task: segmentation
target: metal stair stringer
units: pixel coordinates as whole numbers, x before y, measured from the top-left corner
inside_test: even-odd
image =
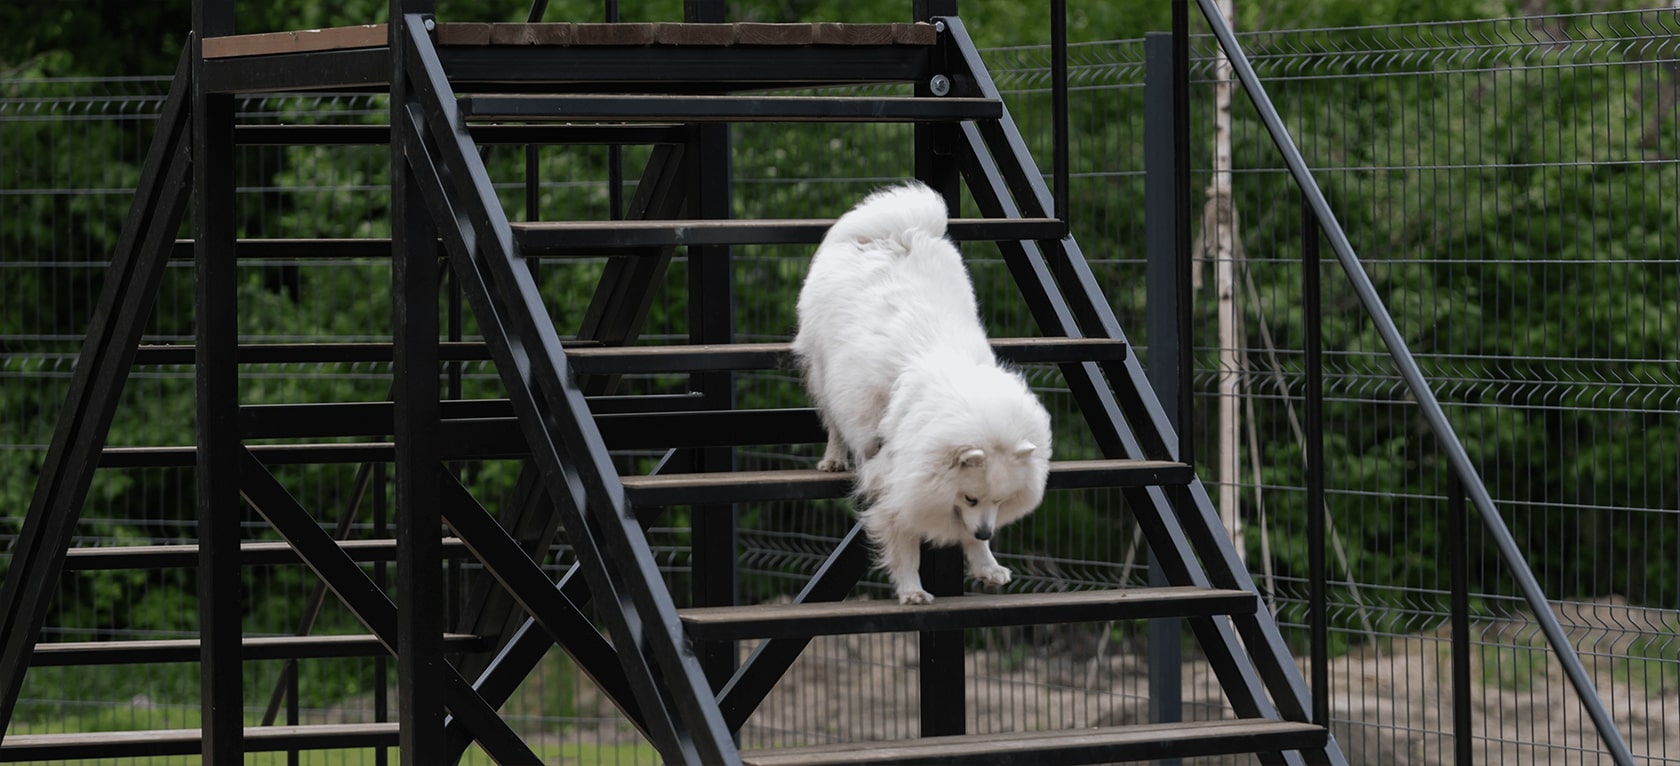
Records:
[[[1189,621],[1205,650],[1220,647],[1231,654],[1228,662],[1212,662],[1238,715],[1310,721],[1310,692],[1270,612],[1262,607],[1251,614]],[[1129,505],[1150,511],[1138,517],[1171,581],[1177,584],[1238,589],[1260,595],[1223,528],[1199,477],[1182,489],[1155,487],[1126,490]],[[1136,354],[1122,360],[1080,365],[1080,369],[1063,368],[1109,457],[1141,458],[1166,456],[1175,442],[1174,432]],[[1125,339],[1125,335],[1071,233],[1056,241],[1001,243],[1024,292],[1030,288],[1048,292],[1038,300],[1028,293],[1028,299],[1045,330],[1077,336]],[[983,215],[992,217],[1043,217],[1051,208],[1050,193],[1007,109],[999,120],[963,123],[963,173]],[[960,18],[943,18],[967,78],[982,97],[1001,98]],[[1314,761],[1346,762],[1333,736],[1323,752],[1309,754]],[[1285,760],[1296,763],[1302,754],[1285,753]],[[1251,663],[1237,662],[1246,654]]]
[[[581,390],[572,377],[557,333],[549,319],[533,276],[519,257],[510,227],[459,111],[422,16],[405,18],[409,56],[405,64],[416,103],[403,105],[404,121],[392,129],[407,131],[408,161],[442,235],[449,258],[479,322],[550,496],[554,499],[594,597],[621,607],[601,611],[655,745],[669,763],[734,763],[740,758],[695,655],[685,641],[674,605],[640,526],[626,507],[623,489]]]
[[[159,116],[158,129],[151,143],[66,394],[66,398],[19,534],[0,594],[0,739],[4,738],[22,688],[23,679],[57,585],[111,423],[159,289],[194,184],[191,143],[192,44],[186,46]]]

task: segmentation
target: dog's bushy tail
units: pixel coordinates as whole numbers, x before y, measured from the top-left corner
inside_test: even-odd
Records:
[[[826,241],[851,241],[863,245],[886,246],[903,254],[908,252],[917,237],[944,238],[947,229],[948,211],[943,197],[919,181],[910,182],[878,190],[867,197],[837,221],[826,236]]]

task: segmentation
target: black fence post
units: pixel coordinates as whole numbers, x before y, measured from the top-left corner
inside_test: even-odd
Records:
[[[1148,364],[1148,376],[1172,428],[1182,433],[1191,421],[1188,398],[1182,394],[1193,371],[1181,368],[1180,348],[1189,346],[1189,339],[1179,324],[1180,304],[1189,298],[1181,291],[1178,241],[1175,208],[1181,197],[1175,191],[1183,180],[1175,172],[1173,151],[1175,131],[1172,90],[1174,63],[1172,35],[1166,33],[1150,33],[1145,40],[1145,159],[1146,209],[1145,220]],[[1182,619],[1158,619],[1148,622],[1148,649],[1150,721],[1158,723],[1182,721]],[[1149,552],[1149,585],[1158,587],[1170,584],[1152,548]],[[1186,502],[1181,492],[1174,492],[1173,503]]]
[[[1451,472],[1448,484],[1448,495],[1451,584],[1450,606],[1454,737],[1455,762],[1461,766],[1473,765],[1471,703],[1471,655],[1468,546],[1469,525],[1466,498],[1464,488],[1456,472]]]
[[[1303,195],[1301,207],[1302,227],[1302,273],[1303,349],[1305,369],[1304,414],[1306,443],[1305,480],[1308,525],[1309,615],[1312,708],[1313,722],[1327,726],[1329,721],[1328,634],[1326,539],[1327,533],[1326,478],[1323,443],[1323,381],[1320,236],[1318,219]]]

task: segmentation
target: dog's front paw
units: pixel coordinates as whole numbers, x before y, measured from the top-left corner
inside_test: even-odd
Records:
[[[1012,571],[1000,565],[992,564],[972,573],[974,578],[988,585],[999,586],[1008,584],[1012,578]]]
[[[816,466],[816,470],[824,472],[845,472],[851,469],[848,461],[843,459],[832,459],[826,458],[819,461]]]
[[[898,595],[901,605],[920,605],[931,604],[934,600],[934,596],[924,590],[916,589],[914,590],[900,591]]]

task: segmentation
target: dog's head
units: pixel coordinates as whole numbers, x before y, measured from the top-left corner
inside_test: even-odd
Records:
[[[999,525],[1000,509],[1018,507],[1024,493],[1032,493],[1031,504],[1035,506],[1042,487],[1034,488],[1029,464],[1038,447],[1031,442],[1022,441],[1008,449],[988,451],[980,447],[966,446],[960,448],[953,454],[951,468],[955,478],[953,495],[951,499],[952,511],[960,520],[964,528],[975,538],[982,541],[989,540]]]

